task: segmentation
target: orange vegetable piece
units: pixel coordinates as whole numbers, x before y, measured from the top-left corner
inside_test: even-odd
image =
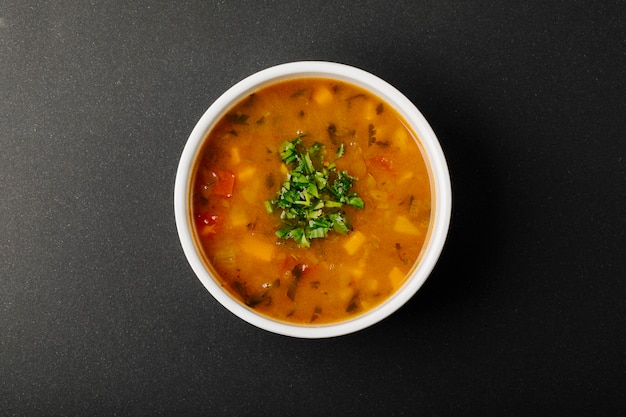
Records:
[[[219,170],[214,170],[217,177],[217,182],[213,186],[212,190],[212,194],[219,196],[228,198],[232,197],[235,181],[235,175],[229,171]]]

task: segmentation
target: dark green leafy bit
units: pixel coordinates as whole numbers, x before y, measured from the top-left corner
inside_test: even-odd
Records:
[[[226,117],[232,124],[245,125],[247,120],[249,116],[246,114],[227,114]]]
[[[328,134],[331,141],[334,145],[338,145],[345,140],[348,140],[355,135],[356,131],[353,129],[344,129],[342,130],[337,128],[335,124],[331,123],[327,129]]]
[[[346,99],[346,101],[350,101],[357,98],[366,98],[365,94],[361,93],[354,95]]]
[[[243,107],[250,107],[254,105],[257,97],[255,93],[251,93],[245,101],[243,105],[245,106]]]
[[[368,127],[368,145],[370,146],[375,143],[376,143],[376,131],[373,124],[369,124]]]
[[[405,251],[400,244],[401,243],[395,243],[395,246],[399,259],[406,265],[408,261],[407,256]]]
[[[373,124],[369,124],[368,127],[368,146],[375,144],[382,147],[386,147],[390,145],[389,141],[378,141],[376,137],[376,130]]]
[[[292,98],[296,98],[302,96],[310,94],[310,90],[308,89],[302,89],[295,91],[291,96]]]
[[[346,308],[346,312],[351,313],[359,309],[361,301],[360,300],[360,296],[358,292],[353,295],[353,296],[348,304]]]
[[[289,283],[287,291],[287,295],[289,299],[294,300],[296,291],[299,283],[302,277],[303,271],[303,264],[298,264],[292,269],[291,274],[292,278]]]
[[[290,170],[275,199],[264,203],[268,212],[280,211],[280,217],[284,225],[275,234],[282,239],[293,239],[300,247],[309,247],[311,239],[324,238],[331,231],[345,235],[351,230],[351,225],[343,209],[344,205],[364,209],[364,202],[356,193],[351,191],[355,179],[345,171],[337,171],[335,161],[343,156],[345,149],[343,143],[338,146],[333,163],[325,163],[326,147],[316,141],[308,150],[302,143],[303,134],[282,144],[279,151],[282,160],[286,163]]]
[[[318,315],[322,313],[322,309],[318,306],[317,305],[314,309],[313,313],[311,317],[310,322],[314,322],[314,321],[320,316]]]
[[[270,287],[266,287],[265,291],[260,291],[250,292],[247,287],[245,283],[239,281],[235,281],[233,284],[234,289],[241,296],[243,300],[246,305],[253,308],[261,304],[266,305],[270,305],[272,302],[272,298],[269,291]],[[271,286],[280,286],[280,281],[276,280]]]

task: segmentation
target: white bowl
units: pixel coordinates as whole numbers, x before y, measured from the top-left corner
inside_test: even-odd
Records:
[[[407,302],[425,282],[435,265],[443,248],[449,227],[452,199],[448,167],[437,137],[418,109],[398,90],[378,77],[357,68],[337,63],[314,61],[303,61],[274,66],[251,75],[233,86],[215,101],[204,114],[193,129],[183,150],[176,176],[174,196],[175,217],[180,240],[187,259],[197,276],[213,297],[234,314],[249,323],[262,329],[279,334],[303,338],[322,338],[338,336],[358,331],[374,324],[389,316]],[[357,317],[340,322],[321,325],[297,325],[274,320],[256,312],[234,298],[216,281],[202,259],[202,255],[193,238],[190,203],[190,194],[193,166],[204,140],[215,124],[229,109],[245,97],[263,87],[283,80],[309,77],[330,78],[354,84],[372,92],[393,107],[405,120],[419,138],[424,150],[431,183],[432,199],[431,223],[420,261],[402,287],[381,305]]]

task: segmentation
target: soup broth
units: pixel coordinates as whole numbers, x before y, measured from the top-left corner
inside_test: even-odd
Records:
[[[197,244],[219,283],[244,304],[264,315],[290,323],[315,325],[340,321],[363,313],[375,307],[392,295],[403,283],[418,261],[429,228],[431,212],[431,189],[427,170],[418,139],[394,109],[373,94],[349,83],[324,78],[304,78],[279,82],[263,88],[239,102],[220,119],[207,136],[197,159],[190,197]],[[334,209],[346,219],[347,235],[330,230],[325,237],[311,239],[308,248],[293,239],[282,239],[275,234],[284,224],[284,212],[267,204],[275,199],[293,169],[281,159],[281,146],[299,136],[303,147],[321,146],[326,152],[322,169],[335,167],[338,172],[345,172],[355,179],[351,189],[363,202],[363,208],[344,204]]]

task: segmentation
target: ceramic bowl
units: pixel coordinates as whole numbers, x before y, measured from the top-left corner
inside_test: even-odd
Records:
[[[437,137],[424,117],[412,102],[389,83],[370,73],[354,67],[338,63],[314,61],[304,61],[283,64],[268,68],[247,77],[230,88],[213,103],[200,119],[190,134],[181,156],[175,181],[174,204],[176,223],[182,247],[190,265],[199,279],[213,297],[226,308],[240,318],[257,327],[274,333],[301,338],[320,338],[333,337],[355,332],[376,324],[393,313],[410,300],[425,282],[437,262],[444,245],[449,227],[452,201],[450,179],[446,161]],[[431,222],[423,251],[419,262],[405,282],[393,295],[377,307],[356,317],[341,322],[319,325],[297,325],[275,320],[256,312],[234,298],[221,286],[203,260],[203,256],[194,239],[190,205],[190,192],[194,164],[204,140],[215,124],[227,111],[245,97],[267,85],[288,79],[312,77],[329,78],[354,84],[368,90],[382,99],[395,109],[405,120],[421,142],[429,173],[432,192]]]

